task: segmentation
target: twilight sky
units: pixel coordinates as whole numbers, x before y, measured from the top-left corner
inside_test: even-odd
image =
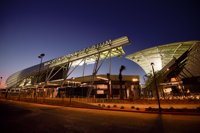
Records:
[[[3,77],[2,87],[7,77],[15,72],[34,65],[38,64],[40,60],[36,57],[41,53],[45,53],[44,61],[45,61],[83,49],[97,43],[127,35],[133,44],[123,47],[127,55],[140,50],[158,45],[181,41],[200,40],[200,13],[198,0],[117,0],[1,0],[0,5],[0,77]],[[118,74],[120,65],[125,65],[127,69],[124,72],[124,74],[134,74],[143,76],[144,72],[138,65],[128,60],[124,58],[114,58],[112,72],[114,74]],[[100,73],[107,73],[106,64],[100,71]]]

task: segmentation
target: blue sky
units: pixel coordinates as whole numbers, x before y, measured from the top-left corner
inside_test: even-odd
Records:
[[[0,5],[0,76],[3,77],[3,84],[8,76],[15,72],[39,63],[39,59],[36,57],[41,53],[45,53],[44,61],[45,61],[80,50],[93,44],[99,43],[110,39],[114,39],[125,35],[129,37],[132,43],[133,44],[123,47],[127,55],[140,50],[158,45],[174,42],[194,40],[200,40],[200,11],[198,7],[198,1],[192,0],[140,0],[142,1],[134,0],[73,0],[1,0]],[[112,73],[117,74],[119,69],[120,65],[125,65],[127,69],[123,74],[129,74],[144,75],[143,70],[136,64],[124,58],[116,59],[114,57]],[[100,73],[106,71],[103,67]]]

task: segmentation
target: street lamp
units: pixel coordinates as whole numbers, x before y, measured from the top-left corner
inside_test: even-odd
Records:
[[[41,54],[37,57],[41,59],[40,62],[39,70],[38,75],[38,79],[39,81],[40,72],[42,63],[43,57],[46,55],[43,53]],[[39,82],[38,80],[37,82]]]
[[[41,54],[37,57],[41,59],[40,62],[38,74],[37,81],[38,84],[39,82],[40,72],[42,64],[43,57],[46,55],[43,53]],[[39,87],[36,87],[36,95],[35,95],[37,98],[37,88]]]
[[[156,92],[158,104],[159,108],[159,112],[161,112],[160,101],[159,97],[157,84],[155,74],[154,67],[154,63],[152,62],[151,64],[153,73],[154,81],[156,89]]]

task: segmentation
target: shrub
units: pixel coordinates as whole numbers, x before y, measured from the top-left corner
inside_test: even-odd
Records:
[[[188,111],[188,108],[182,108],[183,111]]]
[[[117,105],[113,105],[113,107],[117,107]]]
[[[199,111],[200,111],[200,107],[197,107],[196,110]]]
[[[101,107],[101,104],[98,104],[99,107]]]
[[[136,106],[131,106],[131,109],[134,109],[135,107]]]
[[[110,108],[110,105],[107,105],[107,108]]]
[[[104,103],[103,105],[102,103],[102,107],[105,107]]]
[[[121,106],[120,109],[124,109],[124,106]]]
[[[140,110],[137,106],[136,110]]]
[[[152,107],[147,107],[149,108],[145,108],[145,111],[153,111]]]

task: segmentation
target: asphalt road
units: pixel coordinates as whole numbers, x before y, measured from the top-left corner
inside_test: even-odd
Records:
[[[107,111],[103,110],[87,109],[83,109],[64,107],[45,105],[17,102],[0,100],[0,132],[3,133],[59,133],[103,133],[107,132],[112,133],[149,133],[179,133],[198,132],[200,129],[200,116],[193,116],[171,115],[147,114],[142,113],[124,112]]]

